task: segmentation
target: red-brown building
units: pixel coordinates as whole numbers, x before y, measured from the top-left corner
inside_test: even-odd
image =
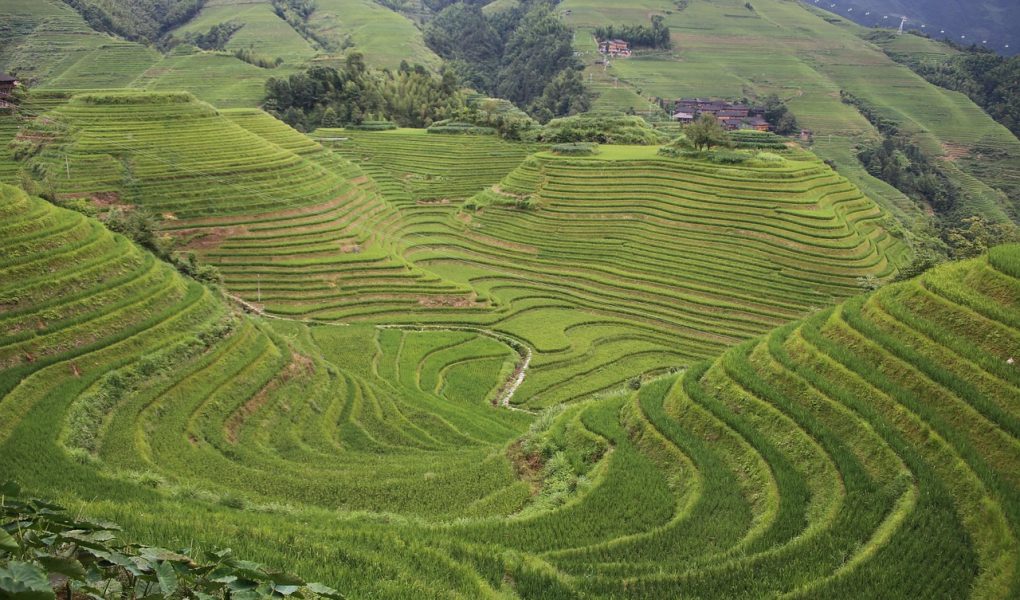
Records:
[[[5,73],[0,73],[0,97],[5,97],[10,95],[18,83],[15,77],[12,76]]]
[[[627,57],[631,56],[631,50],[629,47],[629,43],[624,40],[618,39],[599,41],[599,52],[606,55],[620,57]]]
[[[750,107],[746,105],[717,100],[694,98],[685,98],[674,101],[660,101],[660,105],[667,109],[672,108],[673,120],[682,123],[689,123],[704,114],[712,115],[726,128],[730,130],[743,129],[754,129],[760,131],[769,131],[772,127],[763,117],[762,109]]]

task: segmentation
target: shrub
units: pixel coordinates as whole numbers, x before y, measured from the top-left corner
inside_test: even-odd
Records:
[[[471,123],[452,121],[441,121],[434,124],[427,129],[427,133],[434,134],[463,135],[493,135],[497,134],[497,130],[493,127],[481,126]]]
[[[755,159],[762,162],[769,163],[782,163],[786,160],[781,156],[777,154],[768,152],[760,152],[755,155]]]
[[[551,149],[555,154],[573,156],[589,156],[599,154],[599,144],[592,142],[574,142],[574,143],[555,144]]]
[[[770,150],[782,151],[787,149],[787,139],[770,132],[762,132],[751,130],[739,130],[730,132],[729,137],[734,147],[745,149]]]
[[[95,105],[151,104],[182,104],[198,101],[190,92],[105,92],[103,93],[87,93],[74,96],[74,101]]]
[[[591,142],[613,144],[625,144],[648,145],[663,143],[669,138],[652,128],[644,119],[635,116],[613,115],[593,115],[587,114],[551,120],[538,136],[539,141],[554,143]]]
[[[738,164],[744,162],[750,158],[750,155],[742,152],[727,150],[718,150],[711,152],[708,156],[709,160],[722,164]]]
[[[397,125],[390,121],[364,121],[359,124],[352,124],[348,126],[348,129],[360,131],[380,131],[393,130],[397,129]]]

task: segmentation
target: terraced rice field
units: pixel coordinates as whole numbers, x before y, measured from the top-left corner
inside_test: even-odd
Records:
[[[198,52],[183,50],[176,50],[142,73],[131,83],[131,88],[152,91],[176,92],[186,90],[203,100],[221,108],[257,107],[264,97],[265,83],[271,77],[288,75],[293,66],[288,65],[275,69],[264,69],[242,61],[230,54],[219,52]]]
[[[106,86],[126,86],[148,66],[158,60],[159,54],[141,44],[128,42],[94,31],[73,8],[58,0],[5,0],[0,9],[0,67],[5,72],[17,72],[20,79],[33,85],[54,83],[59,78],[61,86],[76,89],[93,89]]]
[[[164,56],[149,46],[97,32],[70,6],[60,0],[6,0],[0,7],[0,70],[17,72],[24,81],[49,90],[85,90],[130,88],[174,92],[185,90],[220,108],[257,107],[263,101],[265,81],[303,70],[315,59],[341,60],[345,52],[361,51],[373,67],[396,69],[403,59],[437,70],[441,61],[424,43],[421,30],[406,17],[371,0],[329,0],[318,3],[309,25],[322,44],[299,33],[275,13],[270,0],[211,0],[193,19],[170,33],[180,39],[188,33],[205,33],[215,25],[231,21],[243,25],[227,43],[225,51],[198,51],[190,46],[179,46]],[[241,61],[232,54],[236,49],[250,50],[269,59],[283,58],[283,65],[267,70]]]
[[[359,52],[365,55],[367,63],[378,68],[397,69],[403,59],[412,64],[419,64],[437,70],[442,61],[424,42],[422,30],[408,18],[372,0],[317,0],[316,10],[309,19],[309,27],[318,35],[330,41],[335,46]]]
[[[42,151],[40,170],[56,173],[57,191],[145,207],[164,217],[163,229],[222,272],[229,292],[278,316],[320,321],[481,327],[508,335],[536,351],[528,376],[512,402],[533,407],[546,407],[610,390],[639,375],[681,369],[728,346],[860,291],[858,277],[889,277],[906,258],[904,244],[884,231],[882,210],[811,154],[792,151],[773,164],[732,167],[657,157],[654,148],[609,147],[595,160],[564,159],[485,136],[446,136],[406,130],[376,133],[321,130],[318,135],[331,151],[256,110],[217,111],[184,95],[82,95],[49,114],[68,129],[65,138]]]
[[[93,220],[0,185],[0,448],[4,472],[37,491],[126,525],[127,534],[165,545],[229,545],[246,556],[334,584],[352,597],[574,598],[759,597],[1015,597],[1020,590],[1018,571],[1020,374],[1008,360],[1020,345],[1020,246],[999,247],[980,259],[943,266],[917,280],[889,286],[736,345],[711,360],[630,389],[533,414],[490,406],[520,356],[501,340],[470,331],[306,324],[232,316],[223,298],[173,271]],[[541,195],[539,204],[552,207],[563,161],[541,155],[504,181]],[[549,175],[541,187],[526,175],[529,169]]]
[[[433,152],[432,135],[391,133],[348,134],[349,140],[334,142],[334,149],[376,173],[378,181],[401,181],[407,223],[398,233],[410,261],[450,280],[472,287],[492,308],[475,316],[460,310],[456,322],[487,326],[520,338],[537,350],[531,371],[515,401],[543,407],[613,388],[627,379],[622,373],[665,372],[718,353],[722,348],[858,291],[857,277],[890,275],[904,257],[902,244],[878,226],[883,213],[848,183],[807,153],[793,154],[782,166],[722,168],[715,165],[657,157],[654,148],[608,148],[598,159],[565,159],[542,152],[524,161],[500,182],[467,201],[480,208],[463,210],[452,204],[409,200],[437,197],[437,189],[459,189],[458,172],[470,147],[480,157],[471,164],[490,164],[485,147],[462,142],[454,154]],[[449,322],[449,316],[415,315],[415,322]],[[515,205],[526,200],[535,206],[521,211]],[[419,175],[427,167],[438,184]],[[401,323],[408,317],[394,313],[386,316]]]
[[[187,95],[127,94],[83,95],[49,113],[66,135],[41,153],[38,161],[60,171],[51,179],[59,194],[92,197],[100,206],[140,205],[163,219],[165,232],[180,239],[186,248],[220,269],[231,291],[278,314],[305,315],[329,309],[331,319],[350,318],[381,311],[414,311],[433,304],[474,302],[468,288],[444,280],[401,259],[385,232],[400,225],[401,215],[381,197],[375,185],[354,166],[260,111],[217,111]]]
[[[814,130],[818,153],[839,163],[842,171],[888,210],[913,218],[918,209],[902,205],[896,193],[875,188],[862,170],[842,158],[857,145],[877,138],[875,130],[854,108],[839,101],[843,89],[868,102],[907,133],[932,156],[946,156],[949,173],[966,190],[965,214],[980,213],[997,220],[1017,216],[1018,199],[1009,176],[1020,157],[1020,141],[961,94],[936,87],[891,59],[879,47],[863,38],[871,31],[835,15],[795,2],[772,0],[751,1],[752,11],[743,0],[692,0],[680,11],[672,0],[646,0],[624,3],[607,0],[564,0],[560,9],[566,12],[565,21],[576,28],[575,48],[586,52],[594,89],[605,94],[595,105],[626,107],[625,87],[638,96],[740,98],[775,93],[784,98],[802,126]],[[596,27],[613,23],[646,24],[651,14],[662,14],[671,30],[674,48],[670,51],[641,51],[628,59],[614,60],[606,73],[596,64],[589,33]],[[998,190],[1002,189],[1012,195],[1007,200]]]
[[[365,132],[331,129],[319,129],[311,135],[338,153],[354,161],[379,184],[388,198],[401,208],[410,208],[411,204],[456,203],[484,190],[514,170],[529,153],[538,148],[503,141],[492,136],[472,136],[431,134],[419,129],[402,129],[384,132]]]
[[[174,31],[180,37],[187,33],[203,34],[220,23],[232,22],[242,26],[230,39],[225,46],[225,50],[253,49],[260,54],[271,59],[282,58],[285,64],[302,64],[316,55],[316,49],[284,20],[275,14],[273,6],[269,0],[261,1],[212,0],[205,3],[198,16]]]

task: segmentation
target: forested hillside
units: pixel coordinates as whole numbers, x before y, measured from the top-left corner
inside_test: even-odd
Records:
[[[67,4],[73,8],[96,30],[116,34],[130,40],[156,42],[168,32],[192,19],[205,4],[206,0],[67,0]]]
[[[425,41],[438,54],[451,62],[451,66],[464,82],[485,93],[512,101],[544,122],[554,117],[586,112],[591,104],[580,73],[583,64],[574,56],[573,42],[574,32],[564,25],[552,8],[555,3],[538,0],[522,2],[513,8],[486,14],[477,4],[453,3],[437,15],[425,30]]]

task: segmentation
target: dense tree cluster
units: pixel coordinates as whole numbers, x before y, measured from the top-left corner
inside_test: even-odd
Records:
[[[440,12],[426,28],[424,34],[425,40],[429,47],[440,56],[448,60],[464,82],[477,90],[489,93],[494,93],[505,41],[496,29],[492,20],[486,16],[478,6],[458,2]]]
[[[423,0],[423,4],[432,11],[438,12],[452,5],[460,3],[471,5],[482,6],[489,4],[492,0],[463,0],[462,2],[459,0]]]
[[[457,120],[471,123],[475,125],[495,129],[498,134],[505,139],[531,141],[536,139],[541,129],[538,123],[512,103],[504,99],[490,98],[469,98],[466,109],[457,115]]]
[[[901,136],[886,135],[881,144],[865,147],[859,151],[858,158],[870,174],[888,183],[913,199],[929,206],[939,214],[949,213],[955,207],[959,192],[956,187],[923,152],[920,148]]]
[[[900,268],[895,280],[905,280],[918,276],[939,264],[951,259],[961,260],[980,256],[995,246],[1011,243],[1020,243],[1020,228],[1010,222],[992,223],[980,216],[972,216],[961,220],[957,226],[940,226],[936,220],[921,221],[911,234],[914,255],[910,263]]]
[[[873,106],[848,92],[841,90],[841,98],[844,103],[854,105],[867,120],[883,134],[883,140],[880,144],[863,147],[858,151],[858,158],[870,174],[890,184],[915,201],[930,207],[943,218],[956,207],[960,193],[959,189],[923,151],[907,137],[901,134],[896,123],[880,114]]]
[[[425,42],[439,55],[448,61],[465,83],[483,93],[508,99],[541,120],[583,112],[590,107],[590,99],[579,74],[582,67],[572,48],[573,32],[551,10],[555,3],[549,0],[526,0],[516,7],[487,15],[474,3],[457,2],[443,9],[425,30]]]
[[[583,142],[614,144],[652,145],[662,143],[667,139],[654,129],[642,118],[635,116],[586,114],[554,119],[539,133],[537,140],[557,144]]]
[[[261,68],[275,68],[284,63],[282,57],[271,57],[261,54],[250,48],[240,48],[233,52],[234,56],[240,60]]]
[[[184,41],[205,50],[224,50],[226,44],[234,34],[245,25],[234,21],[223,22],[213,26],[205,33],[189,32],[184,35]]]
[[[594,34],[599,40],[622,39],[630,43],[631,47],[640,48],[667,49],[672,47],[670,28],[666,26],[664,16],[656,15],[651,17],[651,26],[641,25],[612,25],[595,28]]]
[[[296,31],[312,44],[328,51],[340,50],[333,41],[313,31],[308,25],[308,20],[316,9],[315,0],[270,0],[274,11],[277,16],[285,21]]]
[[[764,111],[764,117],[773,127],[774,132],[781,135],[788,135],[799,132],[800,128],[796,118],[783,101],[775,93],[767,97],[763,105]]]
[[[362,54],[352,53],[341,68],[314,66],[303,72],[293,74],[286,78],[271,78],[266,84],[265,109],[296,128],[307,131],[321,126],[336,127],[362,123],[367,120],[389,120],[406,127],[425,127],[438,120],[451,117],[465,107],[464,95],[459,91],[456,77],[446,69],[436,76],[420,65],[411,66],[403,62],[397,71],[367,69]]]
[[[115,34],[130,40],[156,42],[171,30],[185,23],[195,16],[203,6],[206,0],[65,0],[65,2],[79,12],[90,26],[99,31]]]
[[[726,131],[714,116],[707,114],[702,114],[698,120],[684,128],[684,132],[686,139],[695,149],[702,150],[706,150],[710,149],[714,146],[725,146],[728,142],[728,137]]]

